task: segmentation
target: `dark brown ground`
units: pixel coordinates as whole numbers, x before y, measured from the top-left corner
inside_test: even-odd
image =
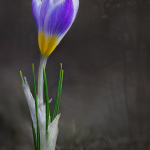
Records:
[[[59,126],[60,131],[57,144],[61,149],[68,150],[150,150],[150,0],[80,0],[80,8],[75,22],[69,32],[49,58],[46,70],[48,79],[49,93],[49,97],[54,98],[51,107],[52,111],[56,90],[60,65],[58,64],[63,63],[63,69],[65,70],[60,112],[62,113]],[[38,72],[38,68],[40,57],[37,40],[37,29],[32,14],[30,0],[0,0],[0,150],[33,150],[33,144],[30,120],[30,116],[26,101],[22,90],[19,70],[27,77],[32,89],[32,80],[31,63],[35,64],[36,73]]]

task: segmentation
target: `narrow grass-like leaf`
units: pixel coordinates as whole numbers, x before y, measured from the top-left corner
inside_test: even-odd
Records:
[[[60,70],[59,79],[58,83],[56,96],[54,108],[52,116],[51,121],[52,122],[56,116],[57,108],[58,101],[59,95],[59,90],[61,78],[62,68],[62,64],[60,64],[61,66]]]
[[[47,130],[48,132],[49,118],[49,101],[48,92],[47,81],[46,77],[45,68],[43,64],[43,72],[44,86],[45,99],[46,111],[46,133],[48,137],[48,133]]]
[[[59,91],[59,95],[57,107],[56,115],[58,115],[59,111],[60,101],[62,88],[63,80],[63,76],[64,70],[62,70],[61,77],[60,86]]]
[[[53,121],[57,114],[58,104],[59,99],[60,87],[62,79],[61,80],[62,76],[62,64],[60,64],[61,68],[60,69],[59,79],[58,84],[56,96],[54,108],[51,120],[51,123]]]
[[[36,115],[37,127],[37,147],[36,145],[37,150],[40,150],[40,131],[39,127],[38,114],[38,108],[37,99],[36,90],[35,79],[34,68],[34,64],[32,64],[32,68],[33,78],[34,92],[35,106]]]
[[[37,145],[36,136],[35,129],[33,125],[33,121],[32,124],[32,131],[34,142],[34,144],[35,150],[37,150]]]
[[[24,81],[23,76],[21,70],[20,73],[22,83],[24,83]]]

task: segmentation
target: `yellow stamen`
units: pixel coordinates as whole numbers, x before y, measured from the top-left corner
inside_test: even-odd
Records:
[[[41,52],[41,55],[44,56],[48,56],[53,52],[57,45],[57,39],[58,39],[56,35],[47,37],[46,38],[43,32],[40,32],[38,38],[39,47]]]

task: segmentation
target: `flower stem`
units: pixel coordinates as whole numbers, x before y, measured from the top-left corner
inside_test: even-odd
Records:
[[[48,58],[47,56],[45,57],[41,57],[39,68],[38,79],[38,92],[39,104],[42,104],[43,102],[43,64],[45,68],[46,67],[46,63]]]

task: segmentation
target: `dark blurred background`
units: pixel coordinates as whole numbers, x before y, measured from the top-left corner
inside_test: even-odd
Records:
[[[49,95],[53,100],[50,106],[52,111],[54,104],[59,73],[60,63],[63,63],[63,69],[65,70],[63,87],[60,110],[61,114],[59,125],[60,130],[57,143],[57,149],[66,150],[150,150],[150,0],[80,0],[80,8],[76,19],[72,27],[56,49],[49,57],[46,70],[48,79]],[[36,25],[32,15],[30,0],[0,0],[0,150],[34,150],[31,127],[30,115],[26,100],[22,89],[19,71],[21,70],[27,78],[32,90],[32,71],[31,64],[35,64],[36,77],[37,77],[40,54],[38,46]]]

